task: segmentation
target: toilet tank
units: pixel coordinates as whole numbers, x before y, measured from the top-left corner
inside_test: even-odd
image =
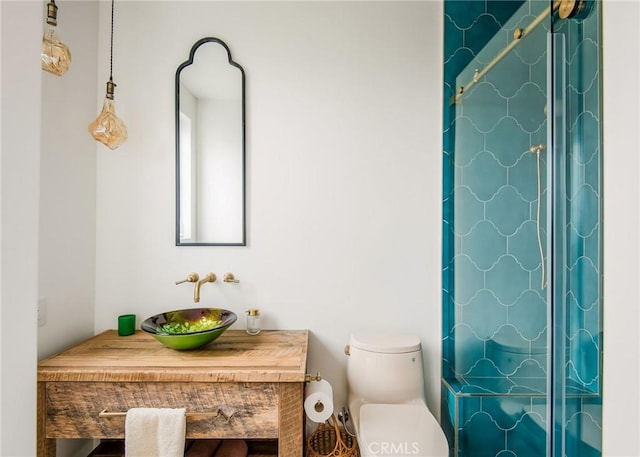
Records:
[[[349,390],[349,404],[380,403],[411,403],[424,402],[424,378],[421,346],[419,338],[414,335],[395,333],[355,333],[351,335],[348,348],[347,375]]]

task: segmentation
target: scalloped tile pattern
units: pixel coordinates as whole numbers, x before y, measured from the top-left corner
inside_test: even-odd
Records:
[[[537,235],[541,237],[546,257],[547,148],[538,156],[530,152],[531,145],[547,144],[546,102],[547,66],[546,43],[549,24],[544,22],[490,72],[465,93],[461,103],[444,105],[443,281],[443,419],[455,457],[537,457],[545,455],[547,384],[547,307]],[[566,457],[601,456],[601,356],[602,348],[601,255],[601,92],[599,24],[599,5],[585,20],[554,21],[554,29],[566,37],[567,110],[566,115],[568,153],[565,204],[567,215],[565,265],[567,326],[565,359],[566,405]],[[446,102],[511,41],[515,29],[526,27],[549,3],[543,2],[445,0],[445,71],[444,90]],[[540,173],[541,199],[538,195],[538,166]]]

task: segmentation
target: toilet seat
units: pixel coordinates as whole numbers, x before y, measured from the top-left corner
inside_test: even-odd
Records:
[[[362,457],[448,457],[448,444],[444,434],[439,424],[424,404],[363,404],[359,411],[358,441]]]

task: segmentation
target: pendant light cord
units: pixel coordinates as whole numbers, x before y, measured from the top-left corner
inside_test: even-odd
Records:
[[[110,81],[112,81],[113,56],[113,47],[114,25],[114,1],[116,0],[112,0],[111,3],[111,21],[110,42]]]

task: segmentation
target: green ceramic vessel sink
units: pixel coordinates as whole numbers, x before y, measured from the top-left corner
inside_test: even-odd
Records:
[[[236,314],[229,310],[217,308],[190,308],[165,312],[150,317],[142,322],[141,329],[150,334],[162,344],[173,349],[184,350],[199,348],[212,342],[225,332],[237,319]]]

